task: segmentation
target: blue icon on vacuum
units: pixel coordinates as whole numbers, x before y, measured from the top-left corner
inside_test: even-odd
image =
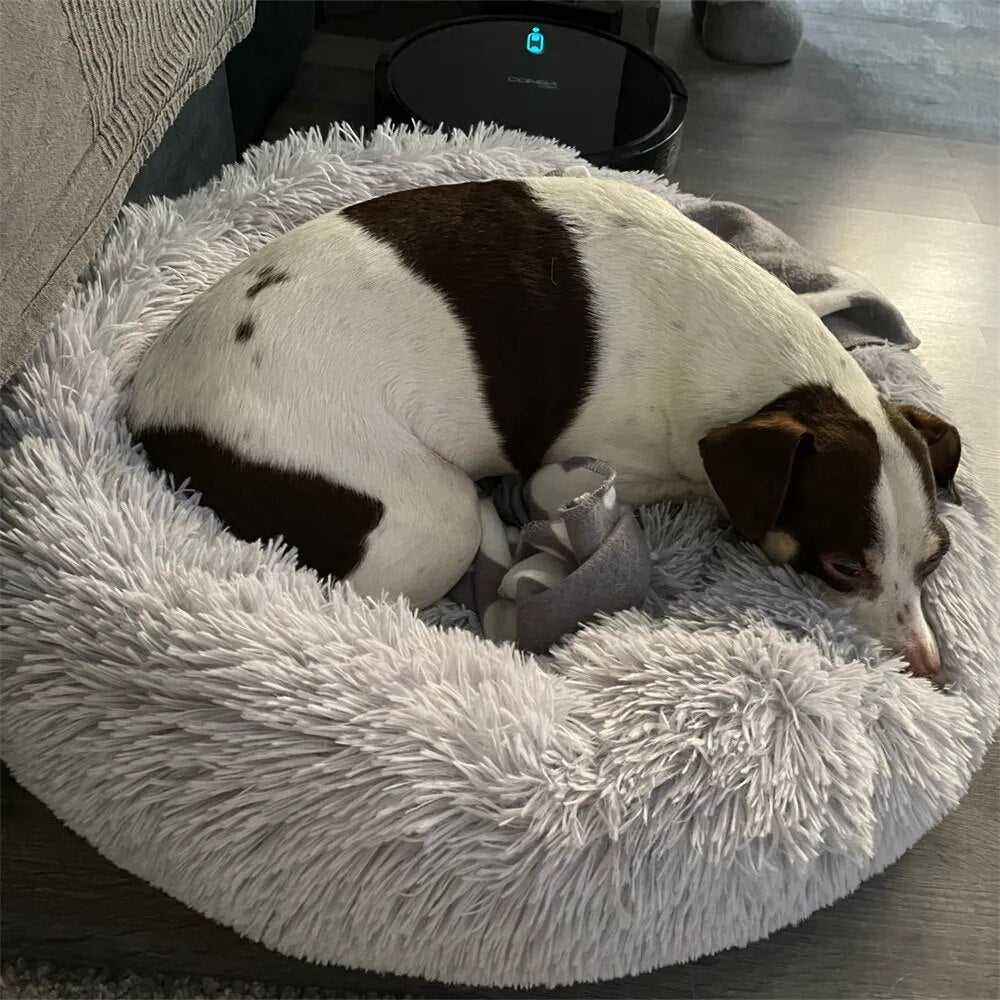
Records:
[[[534,26],[531,32],[527,35],[526,48],[529,53],[536,54],[542,54],[545,46],[545,40],[544,36],[539,30],[538,26]]]

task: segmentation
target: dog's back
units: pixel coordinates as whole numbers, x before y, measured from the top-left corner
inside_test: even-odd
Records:
[[[680,464],[689,475],[699,462],[688,443],[699,435],[687,422],[735,419],[786,389],[779,355],[790,349],[821,373],[830,338],[817,319],[774,279],[661,200],[630,185],[564,177],[416,189],[355,205],[297,228],[258,252],[195,300],[150,348],[134,379],[129,415],[133,428],[193,428],[253,459],[354,479],[365,477],[387,441],[409,438],[473,477],[515,469],[525,474],[542,463],[600,445],[625,481],[646,478],[659,490]]]

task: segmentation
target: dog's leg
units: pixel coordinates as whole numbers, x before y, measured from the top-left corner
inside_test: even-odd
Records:
[[[361,593],[377,597],[384,592],[391,596],[403,594],[418,608],[440,599],[454,586],[472,562],[480,544],[481,528],[478,500],[474,484],[463,472],[430,453],[420,451],[397,454],[381,474],[376,469],[367,487],[384,503],[384,516],[368,537],[364,557],[347,579]]]
[[[186,482],[234,534],[248,541],[280,537],[297,550],[300,564],[314,568],[322,577],[346,578],[364,595],[406,595],[419,607],[439,599],[457,582],[474,558],[482,533],[475,485],[463,472],[409,439],[393,447],[385,437],[339,435],[340,451],[312,468],[287,468],[283,463],[251,459],[199,431],[183,428],[137,431],[152,466],[170,473],[176,483]]]

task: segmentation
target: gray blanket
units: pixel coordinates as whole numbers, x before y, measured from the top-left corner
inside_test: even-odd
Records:
[[[649,589],[651,562],[649,549],[634,513],[616,501],[615,471],[600,460],[584,457],[543,467],[525,482],[515,475],[480,483],[483,540],[472,566],[449,596],[478,615],[485,636],[496,641],[510,641],[528,652],[542,652],[599,613],[610,613],[641,605]],[[715,202],[688,209],[687,214],[781,280],[820,316],[847,349],[879,342],[911,348],[918,344],[898,310],[858,275],[822,260],[752,211],[735,203]]]

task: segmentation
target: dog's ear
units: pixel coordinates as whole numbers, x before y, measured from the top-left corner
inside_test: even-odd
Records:
[[[813,438],[806,427],[789,413],[781,411],[756,415],[743,421],[713,430],[698,442],[707,477],[734,525],[751,540],[758,541],[775,526],[787,493],[797,451]]]
[[[934,476],[938,489],[949,490],[960,461],[961,453],[961,440],[958,430],[952,425],[936,415],[919,407],[905,404],[897,406],[898,410],[921,436],[927,444]]]

